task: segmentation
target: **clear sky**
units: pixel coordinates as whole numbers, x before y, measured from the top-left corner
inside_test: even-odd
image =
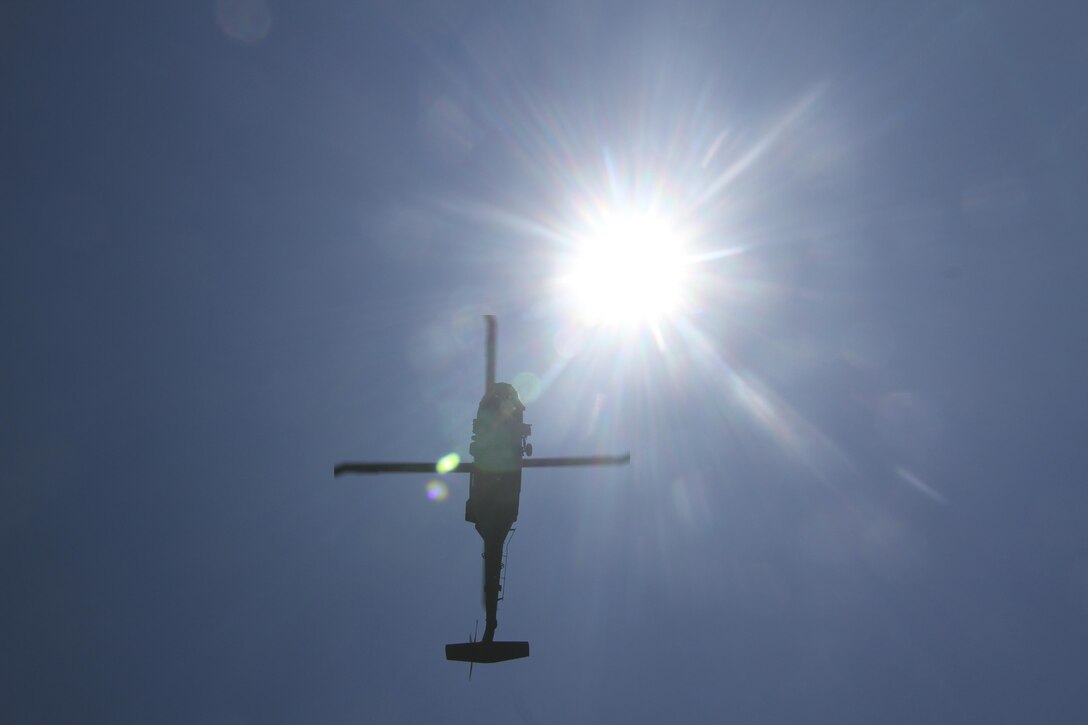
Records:
[[[4,2],[0,8],[0,330],[0,721],[138,723],[405,722],[1078,723],[1088,709],[1088,502],[1084,371],[1088,355],[1084,275],[1088,267],[1088,12],[1077,2],[310,2],[206,0],[194,3]],[[467,478],[447,475],[448,499],[427,497],[428,475],[332,479],[340,460],[430,460],[466,449],[483,381],[483,313],[499,315],[499,379],[518,383],[538,457],[632,451],[628,468],[527,471],[497,634],[532,642],[530,659],[475,669],[444,661],[443,644],[465,640],[482,614],[480,537],[462,520]],[[642,287],[625,308],[668,297],[630,320],[586,316],[611,269],[637,278],[622,240],[646,237],[680,253],[679,287],[669,294]],[[577,258],[604,237],[616,248],[591,289],[577,288]]]

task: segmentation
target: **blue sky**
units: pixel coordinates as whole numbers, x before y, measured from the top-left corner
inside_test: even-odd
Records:
[[[1081,274],[1088,268],[1086,14],[1073,3],[297,3],[227,0],[166,8],[140,3],[7,3],[0,12],[3,106],[0,406],[1,720],[8,722],[699,722],[1078,722],[1083,718],[1088,568],[1084,369],[1088,352]],[[467,480],[447,476],[448,500],[428,500],[426,476],[332,479],[335,461],[464,456],[483,380],[483,312],[499,315],[499,379],[534,382],[527,413],[537,456],[632,451],[627,469],[527,471],[498,635],[532,642],[530,659],[466,672],[441,656],[480,619],[480,538],[462,519]],[[559,281],[594,217],[650,210],[681,229],[691,263],[680,305],[651,325],[589,325]]]

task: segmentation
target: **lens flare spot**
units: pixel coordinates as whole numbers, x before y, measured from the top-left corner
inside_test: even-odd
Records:
[[[428,500],[440,502],[446,500],[449,494],[448,487],[442,481],[436,480],[431,480],[424,486]]]
[[[455,452],[446,455],[439,459],[436,465],[436,472],[443,474],[449,473],[455,470],[460,463],[460,456]]]
[[[516,374],[513,379],[512,384],[516,390],[520,399],[524,403],[531,403],[539,397],[541,390],[541,381],[534,373],[527,371]]]
[[[271,12],[265,0],[216,0],[214,10],[217,22],[226,35],[246,45],[253,45],[261,41],[268,35],[272,22]]]

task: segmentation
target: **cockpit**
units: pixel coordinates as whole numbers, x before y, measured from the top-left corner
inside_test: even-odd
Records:
[[[531,433],[531,426],[523,422],[523,412],[526,408],[521,402],[515,388],[507,383],[494,383],[480,402],[477,416],[473,422],[473,435],[470,452],[480,464],[499,470],[517,468],[522,455],[531,455],[532,447],[526,440]]]
[[[497,414],[502,417],[508,417],[521,414],[526,408],[521,402],[515,388],[508,383],[499,382],[492,385],[479,404],[480,412],[486,411],[493,415]]]

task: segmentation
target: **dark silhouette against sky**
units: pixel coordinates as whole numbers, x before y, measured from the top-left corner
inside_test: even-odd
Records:
[[[0,7],[3,106],[0,406],[0,721],[138,723],[404,722],[1079,723],[1088,707],[1088,598],[1085,241],[1088,237],[1088,17],[1076,3],[346,2],[16,2]],[[518,388],[537,456],[633,452],[629,467],[526,471],[501,612],[503,636],[533,642],[531,658],[474,669],[444,660],[444,643],[467,641],[480,615],[480,537],[464,522],[465,476],[331,477],[336,461],[465,458],[481,390],[482,314],[500,317],[499,378]]]

